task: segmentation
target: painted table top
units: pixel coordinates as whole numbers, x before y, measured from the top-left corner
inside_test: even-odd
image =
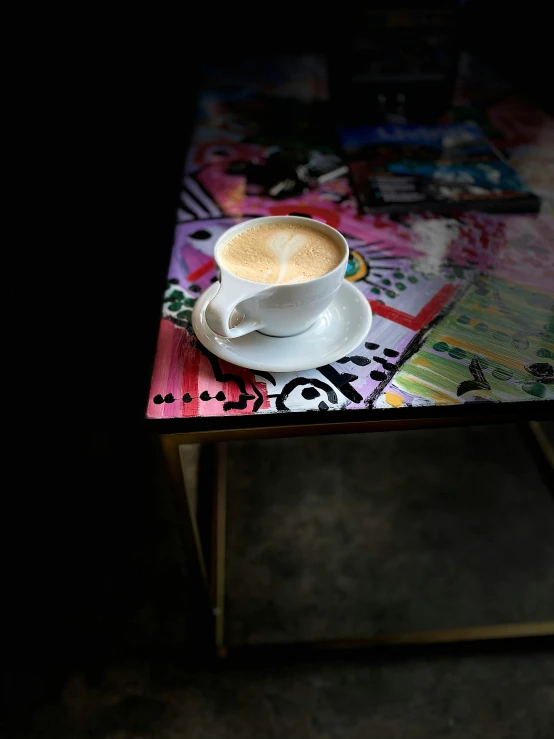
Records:
[[[355,421],[388,409],[399,419],[406,409],[446,407],[445,412],[486,404],[537,402],[554,399],[554,121],[507,90],[502,100],[493,99],[486,88],[486,76],[465,61],[448,121],[472,116],[505,151],[528,185],[543,198],[540,215],[490,215],[471,211],[452,218],[422,214],[397,217],[360,215],[347,178],[343,176],[283,200],[262,195],[254,173],[272,145],[304,148],[314,158],[334,155],[334,133],[326,128],[327,80],[323,59],[308,57],[246,64],[240,70],[214,70],[201,96],[197,124],[186,163],[147,413],[149,419],[183,419],[183,430],[195,427],[194,421],[237,417],[246,418],[309,411],[300,422],[312,423],[332,420],[334,411],[352,411],[348,418]],[[369,299],[375,316],[370,333],[357,349],[334,364],[299,373],[254,373],[214,357],[197,341],[191,326],[191,311],[199,294],[217,279],[212,249],[220,233],[236,223],[259,215],[296,213],[324,221],[344,233],[352,250],[346,277]]]

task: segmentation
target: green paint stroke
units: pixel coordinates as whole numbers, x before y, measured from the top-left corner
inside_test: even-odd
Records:
[[[537,356],[547,361],[554,357],[554,322],[553,295],[489,275],[479,277],[449,314],[430,333],[421,349],[404,365],[395,378],[394,384],[401,390],[434,402],[451,403],[472,401],[479,397],[494,401],[517,401],[554,398],[554,385],[540,382],[525,369],[537,361]],[[469,391],[459,397],[457,393],[460,383],[473,379],[469,366],[474,357],[478,358],[481,370],[490,389],[477,389]],[[482,301],[483,294],[487,294],[487,306]]]

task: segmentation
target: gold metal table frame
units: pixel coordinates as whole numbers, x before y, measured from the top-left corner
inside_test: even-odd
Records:
[[[554,621],[511,623],[402,632],[380,632],[366,637],[264,645],[226,645],[225,635],[226,494],[227,442],[234,440],[263,439],[391,430],[402,430],[476,423],[475,417],[417,420],[333,423],[268,427],[184,433],[169,433],[160,435],[163,452],[172,487],[180,538],[197,606],[197,635],[209,651],[214,649],[219,658],[234,657],[240,659],[253,653],[283,657],[301,658],[362,650],[384,649],[438,645],[463,645],[504,640],[545,637],[550,641],[554,634]],[[530,421],[519,426],[551,491],[554,474],[554,452],[539,421]],[[201,444],[201,459],[197,501],[185,484],[179,447],[192,444]],[[501,420],[497,417],[480,421],[497,423]]]

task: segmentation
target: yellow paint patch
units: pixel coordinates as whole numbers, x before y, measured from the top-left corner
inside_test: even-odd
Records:
[[[389,392],[385,392],[385,398],[386,402],[393,407],[400,407],[404,405],[403,400],[401,396],[395,393]]]
[[[414,356],[412,360],[412,364],[419,366],[428,367],[432,367],[432,362],[429,360],[422,357],[416,356]]]
[[[414,395],[423,397],[435,401],[435,404],[448,405],[459,404],[462,402],[456,397],[448,394],[439,390],[435,387],[427,383],[412,375],[409,375],[404,368],[400,374],[395,376],[395,384],[404,385],[403,389]]]

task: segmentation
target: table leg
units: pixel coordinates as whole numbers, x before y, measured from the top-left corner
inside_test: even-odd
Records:
[[[204,555],[202,548],[196,513],[196,508],[191,491],[187,490],[183,476],[179,448],[183,442],[182,435],[161,435],[161,443],[164,457],[171,484],[173,505],[175,510],[177,527],[183,553],[185,573],[191,584],[192,602],[191,616],[195,623],[195,635],[198,639],[197,643],[208,645],[212,644],[213,613],[210,599],[209,584]]]
[[[215,620],[215,641],[218,654],[222,659],[227,653],[224,641],[225,593],[226,534],[227,469],[227,443],[216,444],[216,470],[213,501],[213,534],[212,577],[212,586]]]
[[[214,631],[212,638],[220,658],[225,656],[224,635],[225,591],[226,525],[227,443],[209,444],[202,445],[199,457],[197,511],[197,517],[200,543],[204,556],[205,565],[209,586],[214,619]]]
[[[554,634],[554,621],[500,624],[403,632],[384,632],[365,637],[309,641],[229,645],[224,656],[236,663],[251,663],[280,662],[349,657],[366,653],[402,654],[407,656],[420,653],[426,655],[457,650],[463,653],[470,649],[480,651],[495,645],[521,644],[525,638],[530,644],[539,640],[543,647],[548,643],[552,645]]]
[[[522,423],[517,426],[530,452],[534,457],[538,470],[551,494],[554,495],[554,449],[546,434],[542,424],[536,421],[530,421],[527,423]]]
[[[546,434],[540,422],[534,421],[530,421],[528,425],[531,432],[535,438],[537,443],[550,467],[554,469],[554,450],[548,439]]]

